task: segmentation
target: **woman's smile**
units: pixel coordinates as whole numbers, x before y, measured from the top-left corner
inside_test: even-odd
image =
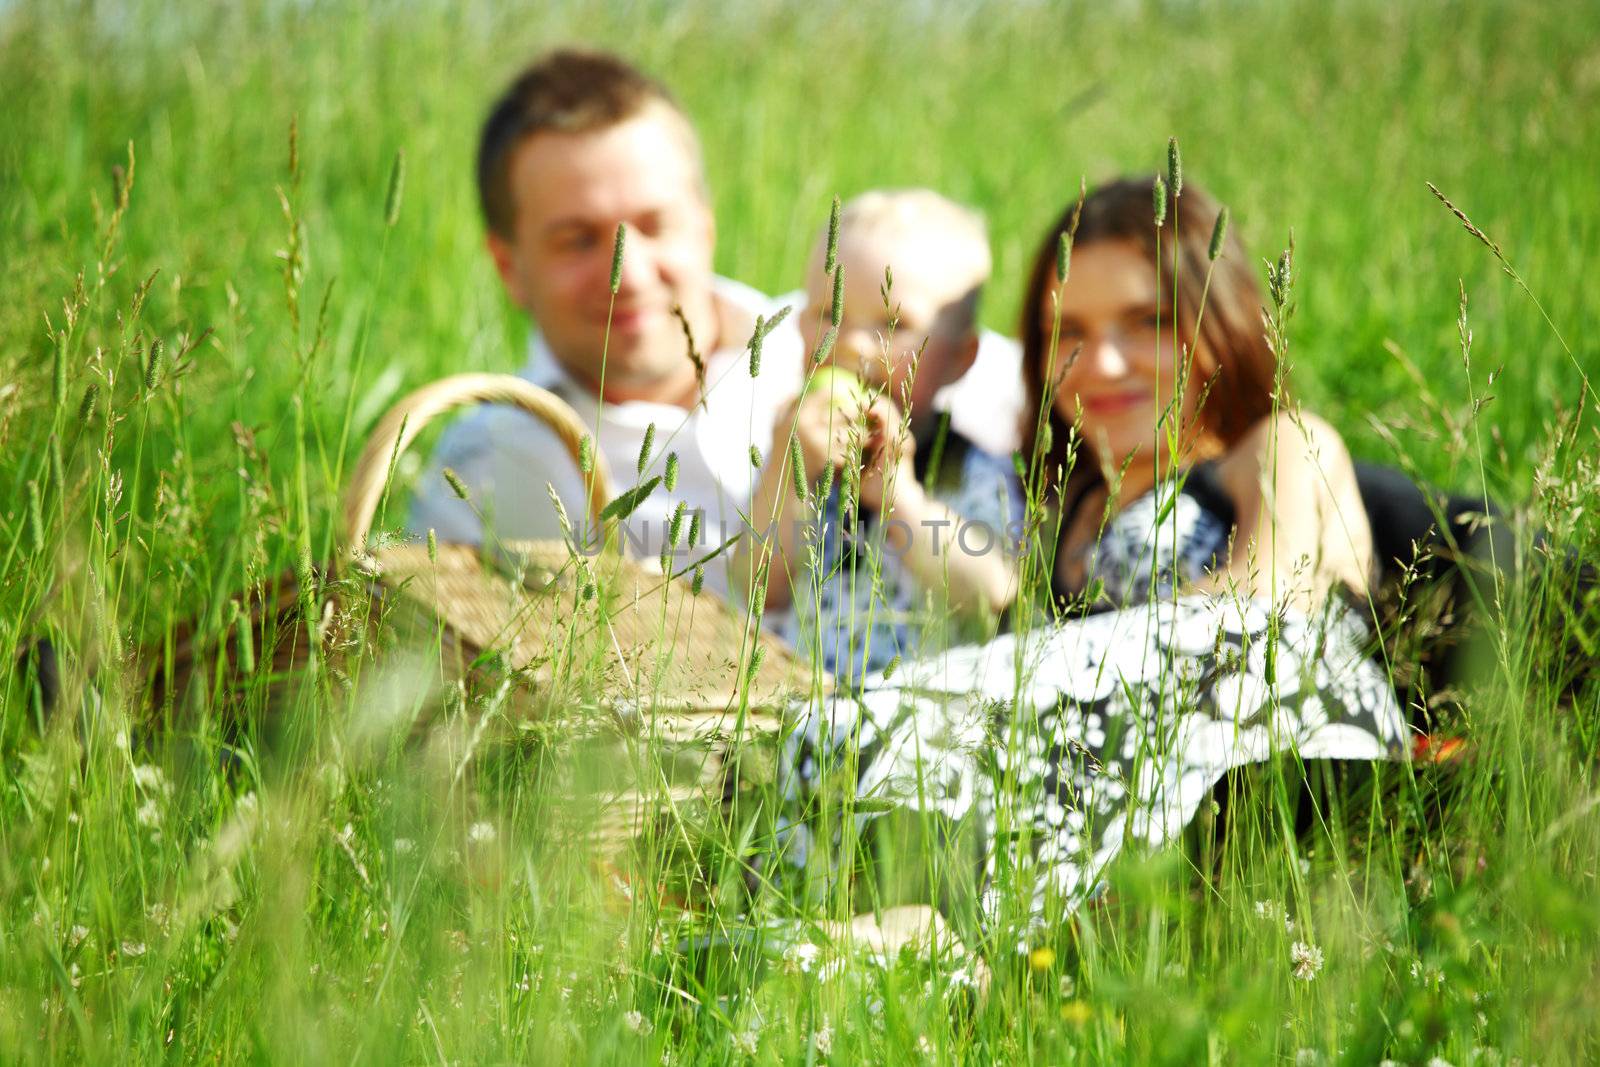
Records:
[[[1087,414],[1102,417],[1131,410],[1147,404],[1151,398],[1147,389],[1128,389],[1115,391],[1102,392],[1079,398],[1080,405]]]

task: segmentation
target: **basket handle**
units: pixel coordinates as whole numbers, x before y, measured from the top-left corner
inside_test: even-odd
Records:
[[[577,465],[582,444],[588,433],[574,410],[556,395],[512,374],[468,373],[451,376],[418,388],[391,407],[376,426],[353,472],[343,505],[343,528],[345,552],[353,555],[363,549],[388,481],[391,463],[406,449],[431,419],[458,407],[485,402],[509,404],[544,422],[555,431]],[[601,511],[614,494],[604,458],[596,448],[589,482],[589,512],[597,527],[603,527]]]

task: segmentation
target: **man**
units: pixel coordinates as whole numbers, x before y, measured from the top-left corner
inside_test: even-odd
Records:
[[[701,542],[676,556],[681,567],[739,531],[757,477],[750,446],[768,447],[774,421],[802,382],[799,337],[792,318],[764,337],[759,373],[752,377],[746,347],[759,317],[779,310],[761,294],[713,275],[714,224],[696,133],[665,88],[612,55],[563,49],[542,58],[518,77],[494,106],[482,131],[477,176],[491,255],[509,295],[538,324],[522,376],[568,401],[594,435],[619,491],[631,486],[646,437],[653,439],[640,482],[665,473],[668,454],[677,454],[675,491],[659,484],[627,521],[629,549],[650,559],[658,555],[677,502],[704,513]],[[583,480],[561,443],[541,422],[514,409],[487,406],[449,428],[414,501],[410,527],[452,541],[481,543],[487,530],[499,538],[553,538],[561,536],[545,485],[553,486],[570,516],[585,515]],[[706,586],[726,592],[729,584],[725,553],[706,569]],[[625,228],[624,250],[612,292],[614,239],[619,225]],[[469,491],[466,503],[447,485],[441,468],[450,468]],[[701,356],[698,369],[685,335]]]

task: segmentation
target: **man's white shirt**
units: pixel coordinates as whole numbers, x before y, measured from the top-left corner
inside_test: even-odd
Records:
[[[763,342],[759,375],[749,375],[748,334],[719,337],[719,347],[707,356],[704,402],[689,409],[645,400],[604,404],[561,366],[537,332],[530,339],[530,358],[519,376],[565,400],[595,437],[619,493],[665,473],[668,454],[678,455],[678,473],[674,492],[659,483],[625,521],[623,535],[628,553],[648,559],[658,558],[679,500],[703,515],[699,544],[686,545],[689,522],[685,520],[672,565],[682,569],[741,531],[760,472],[752,463],[752,445],[766,459],[776,420],[801,386],[804,355],[793,312]],[[431,528],[441,541],[482,544],[488,528],[498,540],[557,540],[563,535],[546,486],[552,487],[575,522],[587,514],[582,474],[559,437],[543,422],[511,406],[485,405],[452,425],[441,438],[429,468],[417,485],[409,521],[410,532],[422,536]],[[716,299],[739,318],[772,317],[783,305],[746,286],[719,277],[713,286]],[[705,566],[706,587],[728,594],[730,553],[724,552]],[[459,500],[441,474],[448,466],[465,485],[470,501]],[[650,426],[655,428],[650,458],[642,474],[636,464]]]
[[[713,283],[716,299],[737,318],[770,317],[787,305],[796,309],[764,339],[759,375],[749,375],[748,331],[724,331],[718,349],[707,356],[705,402],[690,409],[642,400],[604,404],[561,366],[537,331],[529,338],[530,358],[518,375],[565,400],[595,437],[619,493],[664,473],[669,453],[679,456],[675,491],[659,483],[623,524],[624,548],[634,556],[657,559],[679,500],[701,516],[700,542],[688,546],[686,520],[672,564],[681,570],[743,530],[760,472],[752,462],[752,446],[766,460],[777,419],[803,383],[805,359],[796,319],[805,294],[793,293],[774,299],[739,283],[719,278]],[[583,477],[558,435],[541,421],[510,406],[484,405],[447,428],[414,494],[408,526],[417,537],[433,530],[441,541],[482,545],[487,526],[499,540],[558,540],[563,534],[548,494],[552,488],[575,523],[587,515]],[[935,406],[951,412],[952,427],[988,452],[1004,455],[1017,448],[1023,393],[1019,345],[988,330],[982,332],[977,360],[968,373],[936,394]],[[730,592],[729,551],[706,564],[705,586],[725,595]],[[449,467],[469,491],[469,501],[460,501],[442,476]],[[651,425],[655,427],[651,454],[643,473],[636,469],[640,451]]]

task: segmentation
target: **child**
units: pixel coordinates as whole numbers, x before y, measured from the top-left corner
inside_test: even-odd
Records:
[[[1022,518],[1022,495],[1009,458],[986,453],[950,428],[948,416],[933,409],[933,396],[972,367],[978,347],[977,306],[991,263],[983,224],[976,215],[929,190],[865,192],[842,209],[838,241],[843,316],[828,361],[866,383],[818,367],[808,389],[777,424],[771,456],[790,456],[790,434],[797,440],[808,488],[803,504],[790,483],[792,462],[769,462],[752,506],[754,528],[772,531],[774,549],[765,587],[769,624],[801,650],[820,652],[822,666],[848,685],[860,688],[900,656],[913,656],[928,638],[927,621],[950,614],[981,615],[1002,611],[1016,597],[1014,546]],[[816,351],[832,314],[836,279],[825,271],[826,234],[812,256],[800,326],[808,351]]]

